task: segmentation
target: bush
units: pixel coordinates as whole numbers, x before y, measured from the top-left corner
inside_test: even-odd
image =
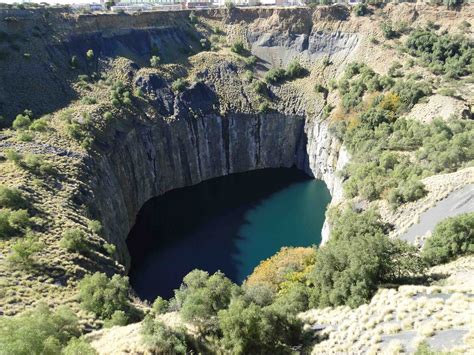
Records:
[[[426,240],[422,254],[426,261],[431,265],[435,265],[447,262],[459,256],[474,254],[474,213],[472,212],[453,217],[448,218],[438,223],[433,232],[433,235]]]
[[[286,75],[285,70],[281,69],[274,68],[272,69],[271,69],[266,73],[264,78],[265,82],[275,84],[280,82],[284,80]]]
[[[13,317],[0,316],[0,348],[4,354],[10,354],[26,355],[31,354],[57,354],[61,353],[61,348],[65,346],[69,340],[80,335],[78,319],[70,309],[65,307],[59,307],[56,311],[52,312],[46,304],[39,304],[34,311],[29,311]]]
[[[43,132],[47,131],[49,118],[48,116],[44,116],[40,118],[32,122],[32,123],[30,126],[30,130],[36,131],[39,132]]]
[[[29,205],[28,204],[20,190],[16,188],[11,188],[0,184],[0,208],[20,209],[25,208]]]
[[[129,287],[128,277],[117,275],[115,275],[110,279],[103,273],[96,272],[95,274],[85,276],[79,284],[79,299],[82,308],[93,313],[102,319],[106,319],[111,318],[116,311],[123,311],[127,313],[130,309],[130,305],[128,297]]]
[[[267,92],[267,87],[265,83],[259,80],[255,80],[252,84],[252,87],[255,92],[259,95],[266,96]]]
[[[12,124],[12,127],[17,130],[21,130],[26,129],[31,125],[31,120],[29,116],[28,115],[18,114]]]
[[[153,303],[152,309],[155,314],[162,314],[167,312],[168,308],[168,301],[159,296],[158,296]]]
[[[240,55],[244,55],[246,51],[244,45],[242,41],[237,41],[231,45],[231,51],[235,53]]]
[[[17,165],[18,165],[22,162],[21,161],[23,158],[22,154],[19,153],[11,149],[7,149],[6,151],[5,149],[5,156],[7,160],[11,161]]]
[[[357,16],[363,16],[367,14],[368,14],[368,8],[366,4],[358,4],[353,7],[354,14]]]
[[[96,355],[97,353],[93,347],[83,338],[72,338],[68,343],[66,347],[62,350],[61,354],[64,355]]]
[[[70,64],[72,69],[74,69],[78,68],[79,64],[79,62],[77,56],[76,57],[75,55],[71,57]]]
[[[86,53],[86,57],[88,61],[89,59],[89,61],[93,59],[94,57],[94,51],[91,49],[89,49]]]
[[[295,316],[287,314],[275,306],[260,307],[253,303],[247,303],[241,298],[237,298],[232,301],[227,309],[220,311],[218,315],[220,328],[223,335],[223,345],[231,354],[273,354],[290,353],[291,347],[301,343],[302,326],[301,322]]]
[[[8,260],[11,263],[16,266],[24,267],[29,268],[33,263],[35,254],[36,254],[44,249],[44,245],[36,236],[32,235],[26,235],[28,236],[17,241],[12,247],[12,253],[9,255]]]
[[[448,33],[444,34],[438,34],[432,28],[422,29],[419,28],[411,32],[411,33],[405,44],[406,48],[411,55],[421,58],[422,62],[431,69],[434,73],[441,74],[446,74],[450,77],[454,78],[472,73],[472,64],[474,54],[472,48],[472,44],[469,39],[461,36],[454,36]]]
[[[306,71],[297,60],[294,60],[288,64],[285,74],[286,78],[290,80],[297,78],[298,78],[305,75]]]
[[[51,175],[55,173],[55,170],[51,163],[50,163],[41,155],[29,153],[24,156],[19,165],[24,168],[28,170],[32,173],[38,175]]]
[[[406,251],[401,245],[395,244],[386,236],[387,226],[381,222],[378,214],[371,210],[361,213],[348,209],[335,214],[332,210],[329,215],[332,229],[328,243],[317,250],[314,269],[310,279],[314,285],[311,296],[311,302],[313,306],[320,307],[347,305],[351,307],[356,307],[368,301],[372,296],[381,282],[392,282],[423,271],[415,255],[409,253],[405,255],[400,251]],[[405,265],[402,271],[397,267],[401,264]]]
[[[68,229],[62,233],[62,238],[60,242],[61,247],[71,252],[76,252],[81,253],[87,251],[88,247],[87,238],[86,234],[80,229]]]
[[[187,84],[186,80],[182,79],[183,78],[179,78],[173,82],[172,85],[172,90],[177,93],[185,90],[188,84]]]
[[[201,333],[217,329],[216,316],[218,311],[227,307],[233,295],[238,293],[239,287],[234,284],[220,272],[216,272],[211,276],[206,272],[198,270],[192,271],[183,278],[183,282],[179,289],[175,291],[175,299],[180,309],[180,312],[183,319],[196,325]]]
[[[27,210],[11,210],[7,208],[2,208],[0,211],[0,239],[5,239],[19,235],[22,231],[23,233],[31,223]]]
[[[180,332],[173,330],[165,325],[159,320],[155,319],[153,315],[147,315],[142,323],[141,332],[144,343],[155,353],[164,354],[186,354],[187,352],[186,338],[184,334],[184,331]]]
[[[104,324],[106,328],[107,327],[119,326],[123,326],[127,325],[129,321],[129,317],[128,316],[125,312],[121,310],[116,310],[112,315],[110,319],[105,320]]]
[[[88,223],[88,229],[92,232],[99,235],[101,233],[102,229],[102,225],[100,221],[96,220],[90,220]]]
[[[259,113],[263,113],[268,112],[269,108],[269,104],[265,101],[266,102],[263,102],[259,105],[258,110]]]
[[[156,68],[159,66],[160,62],[160,57],[155,55],[150,58],[150,66]]]
[[[399,37],[399,33],[395,30],[391,22],[389,21],[385,22],[383,22],[380,26],[381,29],[383,34],[386,39],[391,39]]]

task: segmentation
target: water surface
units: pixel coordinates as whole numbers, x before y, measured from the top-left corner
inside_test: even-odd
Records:
[[[132,286],[141,298],[151,300],[159,295],[169,299],[173,294],[172,290],[178,288],[182,279],[189,271],[198,268],[213,273],[219,269],[235,282],[241,283],[262,260],[271,256],[284,246],[309,246],[320,243],[325,210],[331,195],[322,181],[312,179],[296,169],[264,169],[210,180],[191,187],[174,190],[147,202],[141,210],[127,241],[132,259],[130,278]]]

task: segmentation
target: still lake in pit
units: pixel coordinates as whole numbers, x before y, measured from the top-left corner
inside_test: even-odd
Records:
[[[220,270],[235,282],[241,283],[261,261],[273,255],[284,246],[309,246],[320,243],[325,211],[331,197],[324,182],[312,179],[297,169],[266,169],[231,175],[206,181],[193,186],[174,190],[148,201],[139,212],[136,222],[128,237],[127,242],[131,257],[130,283],[140,298],[152,301],[158,296],[166,298],[173,296],[173,290],[179,287],[184,276],[193,269],[202,269],[211,273]]]

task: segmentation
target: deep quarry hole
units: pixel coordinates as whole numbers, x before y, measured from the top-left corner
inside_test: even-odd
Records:
[[[127,244],[131,258],[130,279],[133,288],[140,298],[152,301],[158,296],[169,298],[173,295],[173,290],[179,287],[184,276],[193,269],[201,269],[212,273],[220,270],[234,282],[241,283],[261,261],[273,255],[285,246],[305,246],[318,245],[321,241],[321,231],[324,221],[326,208],[331,198],[325,183],[308,176],[303,171],[293,168],[267,168],[213,178],[191,186],[175,189],[147,201],[139,211],[136,221],[127,238]]]

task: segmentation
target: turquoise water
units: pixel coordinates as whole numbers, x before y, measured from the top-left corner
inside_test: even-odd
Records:
[[[284,246],[309,246],[319,244],[326,206],[330,201],[330,195],[323,181],[311,179],[297,169],[266,169],[209,180],[194,186],[175,190],[147,202],[137,217],[137,221],[127,240],[132,259],[130,278],[132,286],[141,298],[152,300],[157,296],[171,297],[174,289],[178,288],[183,277],[190,271],[197,268],[211,272],[220,270],[235,282],[241,283],[261,261],[273,255]]]

